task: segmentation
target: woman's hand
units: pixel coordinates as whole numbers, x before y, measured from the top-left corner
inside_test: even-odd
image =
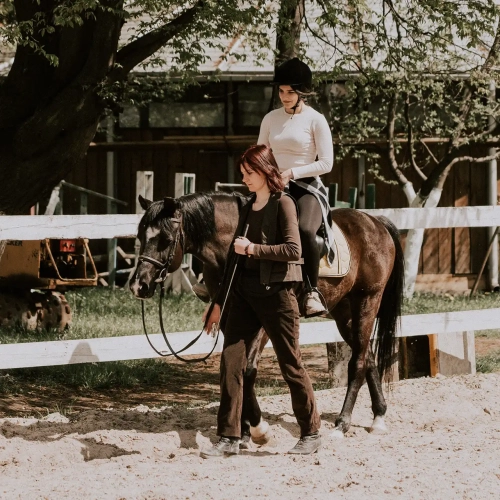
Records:
[[[251,242],[245,237],[237,237],[234,243],[234,249],[237,254],[242,255],[251,254],[252,246],[253,246]]]
[[[291,179],[294,179],[294,177],[292,169],[287,169],[281,173],[281,176],[285,185],[287,185]]]
[[[204,323],[204,330],[208,334],[212,334],[214,336],[219,326],[221,312],[219,304],[215,303],[211,313],[207,319],[207,315],[211,304],[207,305],[204,312],[202,316],[202,320]]]

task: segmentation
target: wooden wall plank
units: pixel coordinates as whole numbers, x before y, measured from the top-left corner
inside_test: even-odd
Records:
[[[423,261],[423,274],[437,274],[439,267],[439,259],[438,261],[439,253],[438,245],[439,237],[439,229],[425,229],[423,244],[421,253]]]
[[[452,256],[453,244],[453,230],[450,228],[438,228],[438,273],[443,274],[451,274],[453,262]],[[453,179],[448,179],[444,186],[439,206],[444,207],[452,207],[454,203],[454,189],[453,182],[449,182]]]
[[[471,241],[470,228],[453,228],[453,247],[454,267],[453,272],[457,274],[467,274],[471,272]],[[469,206],[470,196],[471,182],[470,177],[471,173],[470,164],[467,162],[460,162],[453,168],[454,200],[454,206],[459,207]]]
[[[487,163],[481,164],[470,164],[471,173],[470,204],[474,206],[487,204]],[[482,228],[471,228],[471,273],[478,273],[487,250],[487,230]]]

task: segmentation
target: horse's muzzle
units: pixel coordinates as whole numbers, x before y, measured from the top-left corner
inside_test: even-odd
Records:
[[[141,277],[137,276],[137,270],[130,281],[129,287],[134,296],[141,299],[146,299],[150,298],[154,295],[157,283],[153,280],[149,280],[141,279]]]

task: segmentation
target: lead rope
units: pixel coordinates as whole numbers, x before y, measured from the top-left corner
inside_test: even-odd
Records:
[[[179,355],[195,344],[202,335],[205,330],[201,330],[197,337],[196,337],[180,350],[176,351],[174,350],[169,341],[164,328],[163,317],[163,308],[162,306],[165,292],[164,283],[162,281],[159,302],[159,311],[160,329],[166,344],[170,351],[171,352],[160,351],[154,346],[148,334],[145,322],[145,310],[144,301],[142,301],[142,319],[144,332],[148,342],[151,347],[159,356],[164,357],[173,356],[177,359],[186,363],[201,362],[206,361],[214,351],[218,343],[220,331],[218,327],[214,344],[210,352],[202,358],[185,358]]]

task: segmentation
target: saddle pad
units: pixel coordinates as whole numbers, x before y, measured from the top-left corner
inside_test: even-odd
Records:
[[[336,223],[333,222],[331,227],[334,235],[334,250],[335,256],[332,264],[330,266],[325,254],[320,260],[319,269],[319,277],[340,277],[344,276],[349,272],[351,261],[351,255],[348,242],[341,230]]]

